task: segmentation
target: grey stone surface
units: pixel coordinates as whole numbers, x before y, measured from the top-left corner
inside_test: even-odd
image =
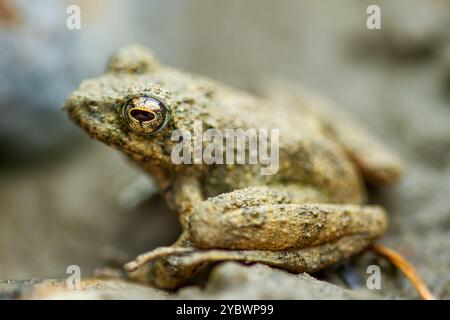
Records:
[[[248,266],[233,262],[228,262],[215,267],[210,274],[207,284],[203,290],[197,287],[181,289],[175,298],[188,299],[296,299],[302,300],[313,299],[377,299],[381,298],[375,294],[363,289],[353,291],[322,281],[316,279],[306,273],[300,274],[293,274],[260,264]]]
[[[288,78],[331,98],[388,145],[399,152],[407,164],[406,176],[399,185],[391,189],[369,189],[370,202],[384,205],[390,213],[392,227],[381,242],[403,253],[415,266],[438,298],[450,299],[450,134],[450,35],[449,4],[444,1],[406,0],[398,1],[289,1],[277,2],[266,0],[216,2],[208,0],[196,1],[166,2],[129,6],[123,1],[101,2],[91,7],[88,1],[79,2],[86,16],[84,28],[78,34],[56,29],[54,38],[47,38],[45,24],[64,25],[65,12],[63,4],[52,8],[57,21],[44,17],[26,28],[42,31],[29,37],[18,31],[16,40],[0,32],[0,55],[9,58],[0,60],[0,79],[1,143],[30,151],[38,134],[46,144],[54,138],[62,143],[50,152],[44,152],[44,161],[38,163],[34,152],[28,152],[27,165],[21,167],[1,166],[0,183],[0,280],[63,277],[68,264],[80,265],[83,276],[88,276],[98,266],[117,265],[141,252],[174,240],[179,230],[175,217],[156,199],[137,204],[142,197],[142,182],[135,182],[138,172],[114,151],[78,135],[82,145],[55,133],[50,127],[72,128],[68,120],[60,116],[59,105],[78,80],[101,72],[108,54],[127,42],[140,42],[151,47],[164,62],[247,89],[256,89],[261,79],[275,77]],[[295,276],[261,266],[244,267],[233,264],[218,265],[205,289],[184,288],[178,295],[185,297],[241,297],[240,292],[253,297],[294,298],[418,298],[416,293],[404,276],[383,259],[368,252],[340,265],[313,276],[327,282],[319,282],[306,275]],[[382,31],[374,32],[365,29],[366,6],[373,3],[380,4],[382,11]],[[378,292],[365,290],[366,267],[378,263],[382,272],[382,289]],[[29,48],[31,65],[14,61]],[[25,121],[20,124],[7,120],[8,126],[1,121],[18,116]],[[18,163],[17,155],[2,148],[2,152]],[[27,112],[10,113],[19,104],[24,105]],[[11,46],[15,43],[29,43],[25,47]],[[112,27],[113,21],[128,21]],[[68,52],[57,49],[68,44]],[[104,19],[98,19],[98,12],[104,12]],[[44,1],[49,7],[57,2]],[[33,116],[29,119],[22,118],[24,114]]]
[[[380,299],[379,295],[364,289],[348,290],[324,281],[320,281],[305,273],[296,275],[259,264],[248,266],[233,262],[227,262],[215,267],[210,274],[206,286],[202,289],[196,286],[186,287],[175,293],[171,293],[134,283],[125,281],[119,278],[112,278],[106,279],[94,278],[81,281],[79,289],[69,289],[64,280],[52,279],[37,279],[25,281],[12,281],[0,283],[0,298],[7,299],[23,298],[28,299],[250,299],[297,299],[301,300],[310,299]]]

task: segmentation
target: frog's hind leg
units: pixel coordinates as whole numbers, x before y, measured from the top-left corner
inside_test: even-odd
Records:
[[[263,263],[274,267],[278,267],[294,273],[307,272],[312,272],[319,270],[345,258],[351,257],[354,253],[362,250],[370,244],[370,240],[366,237],[359,235],[353,235],[329,242],[325,244],[307,248],[282,251],[252,250],[198,249],[192,250],[188,252],[180,253],[156,260],[151,263],[147,272],[151,282],[160,288],[167,289],[176,289],[184,284],[206,266],[214,262],[235,261],[239,261],[245,263]]]
[[[384,233],[387,226],[386,214],[381,208],[372,206],[346,205],[337,205],[318,203],[326,198],[315,189],[294,185],[289,186],[257,187],[241,189],[210,198],[193,207],[193,214],[188,216],[184,240],[170,248],[157,249],[128,264],[131,269],[141,266],[154,259],[150,268],[150,280],[160,288],[173,289],[181,285],[210,262],[232,260],[247,262],[259,262],[283,268],[294,272],[315,271],[359,252]],[[306,201],[311,204],[302,203]]]
[[[393,151],[389,149],[365,129],[343,112],[339,110],[333,102],[309,90],[302,89],[288,81],[279,79],[270,83],[272,88],[271,92],[276,92],[274,99],[287,101],[286,104],[291,105],[303,109],[303,112],[310,112],[318,117],[326,134],[332,139],[339,143],[353,161],[360,169],[367,181],[378,186],[387,186],[395,184],[403,174],[403,162]]]
[[[246,263],[263,263],[274,267],[278,267],[294,273],[307,272],[312,272],[319,270],[351,256],[367,247],[372,242],[367,237],[359,235],[351,235],[317,246],[281,251],[255,250],[198,249],[180,250],[174,247],[159,248],[146,256],[146,261],[137,259],[135,262],[139,263],[139,268],[144,267],[145,273],[142,278],[164,289],[175,289],[181,286],[206,266],[214,262],[235,261]],[[127,271],[137,270],[137,264]]]
[[[366,130],[355,123],[350,121],[342,115],[330,116],[330,112],[322,112],[325,116],[321,116],[322,122],[329,135],[335,139],[344,149],[353,162],[358,166],[366,180],[376,186],[390,186],[396,183],[403,174],[403,163],[399,157],[374,137]]]
[[[187,254],[170,258],[172,264],[186,268],[212,262],[231,261],[239,261],[247,263],[263,263],[272,266],[281,268],[295,273],[308,272],[313,272],[324,268],[351,256],[357,252],[361,251],[369,245],[371,241],[367,237],[360,235],[350,235],[317,246],[280,251],[256,250],[227,250],[221,249],[197,250]]]
[[[264,196],[260,200],[251,199],[253,194],[252,187],[223,195],[227,200],[210,199],[202,203],[190,218],[189,229],[190,240],[193,247],[201,249],[212,249],[216,248],[236,250],[257,250],[280,251],[308,248],[329,243],[351,236],[359,236],[367,239],[367,244],[376,240],[386,231],[388,224],[387,213],[379,206],[370,206],[316,203],[287,203],[259,204],[255,201],[264,202]],[[233,207],[233,197],[238,202],[243,202],[248,205]],[[360,248],[355,247],[355,254]]]
[[[291,185],[280,187],[263,187],[242,189],[232,193],[212,198],[204,202],[205,204],[216,200],[229,203],[234,202],[233,205],[237,207],[241,207],[247,204],[275,203],[280,201],[289,202],[321,201],[326,198],[313,188]],[[125,272],[133,272],[147,263],[153,260],[170,256],[192,252],[194,249],[190,244],[190,236],[185,231],[176,242],[172,246],[166,247],[161,247],[139,255],[133,260],[124,265]],[[236,195],[233,200],[228,198],[230,196]],[[204,207],[200,205],[199,208]]]
[[[170,289],[178,287],[187,279],[193,275],[204,266],[212,262],[235,261],[246,263],[262,263],[296,273],[317,271],[343,259],[351,256],[356,252],[361,251],[370,244],[370,240],[366,237],[359,235],[351,235],[320,245],[307,248],[282,251],[247,250],[225,250],[221,249],[199,250],[193,250],[177,256],[171,256],[166,260],[154,262],[154,279],[159,287]],[[407,260],[393,250],[377,244],[372,244],[371,248],[387,258],[393,263],[406,275],[423,299],[434,300],[435,298],[414,268]]]

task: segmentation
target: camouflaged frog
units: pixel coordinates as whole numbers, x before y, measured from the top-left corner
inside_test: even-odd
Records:
[[[365,205],[365,187],[363,179],[374,185],[383,186],[394,184],[402,174],[402,162],[361,128],[347,120],[325,101],[310,94],[299,94],[282,85],[270,87],[259,97],[208,79],[180,71],[160,64],[147,49],[137,46],[129,46],[118,51],[111,59],[103,76],[85,81],[68,98],[65,108],[71,118],[91,136],[123,152],[155,180],[169,206],[178,213],[183,232],[176,244],[143,254],[123,267],[131,276],[139,275],[159,287],[169,289],[178,288],[209,263],[232,260],[248,263],[262,263],[297,273],[316,271],[361,252],[383,234],[387,229],[388,217],[380,206]],[[170,155],[177,142],[170,138],[175,129],[192,130],[195,121],[201,121],[204,128],[214,128],[222,131],[228,128],[279,128],[279,171],[272,175],[260,175],[261,164],[174,164]]]

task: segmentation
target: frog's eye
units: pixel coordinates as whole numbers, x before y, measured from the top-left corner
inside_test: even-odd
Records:
[[[138,134],[147,136],[160,130],[166,126],[170,119],[170,112],[167,106],[162,102],[154,98],[146,96],[142,96],[129,99],[122,109],[123,116],[129,129]]]

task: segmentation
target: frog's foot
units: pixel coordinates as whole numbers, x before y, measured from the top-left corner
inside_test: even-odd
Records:
[[[361,251],[384,233],[387,227],[387,216],[382,208],[374,206],[343,205],[316,203],[304,204],[289,203],[305,200],[323,199],[320,194],[297,186],[262,187],[242,189],[210,198],[196,206],[188,219],[186,234],[189,236],[189,246],[177,246],[158,249],[141,257],[127,265],[130,270],[143,265],[153,259],[157,259],[152,266],[151,273],[153,281],[158,287],[172,289],[178,287],[209,262],[232,260],[254,263],[259,262],[286,269],[293,272],[316,271],[348,257]]]
[[[150,280],[160,288],[169,289],[178,288],[205,266],[213,262],[238,261],[245,263],[263,263],[274,267],[278,267],[295,273],[316,271],[352,255],[356,252],[361,250],[370,244],[370,240],[366,237],[358,235],[344,237],[324,244],[308,248],[294,250],[278,251],[252,250],[232,250],[216,249],[204,250],[192,248],[184,252],[180,251],[176,255],[155,261],[151,267]],[[404,258],[393,250],[378,244],[372,244],[371,249],[384,256],[402,271],[423,299],[434,300],[435,298],[412,265]],[[156,249],[155,256],[159,256],[164,251]],[[165,250],[168,255],[171,250]]]
[[[168,256],[187,253],[191,252],[195,249],[187,247],[178,247],[172,246],[174,247],[161,247],[151,251],[141,254],[135,258],[135,260],[129,262],[123,266],[124,270],[127,272],[131,272],[135,271],[139,268],[146,264],[146,263],[156,259]]]
[[[262,263],[287,270],[294,273],[309,272],[313,272],[324,268],[345,258],[347,258],[367,247],[371,242],[368,238],[360,235],[347,236],[315,246],[298,249],[292,249],[280,251],[260,250],[234,250],[216,249],[196,250],[186,254],[169,258],[170,263],[180,268],[190,268],[211,262],[232,261],[239,261],[247,263]]]
[[[368,246],[371,242],[368,238],[360,235],[352,235],[328,242],[324,244],[305,248],[279,251],[259,250],[239,250],[186,248],[174,247],[163,247],[142,255],[135,260],[125,265],[124,269],[128,272],[134,272],[140,268],[149,267],[146,271],[149,281],[162,289],[174,289],[181,286],[206,266],[214,262],[233,261],[239,261],[245,263],[262,263],[287,270],[294,273],[307,272],[314,272],[352,255]],[[146,263],[153,261],[150,265]]]

